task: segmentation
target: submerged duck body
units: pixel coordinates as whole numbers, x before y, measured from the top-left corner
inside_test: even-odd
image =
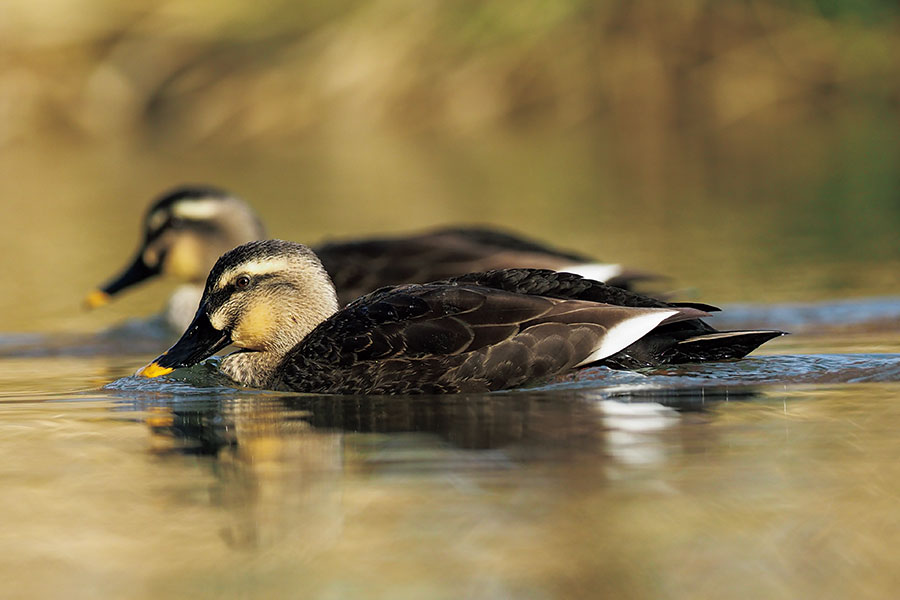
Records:
[[[650,275],[624,270],[620,265],[600,263],[582,255],[552,248],[515,235],[483,227],[450,227],[414,235],[328,242],[313,248],[332,279],[341,305],[384,286],[439,280],[471,272],[502,268],[538,268],[573,271],[623,287],[629,287]],[[102,305],[121,292],[158,275],[164,275],[181,283],[164,312],[168,327],[181,332],[192,319],[203,290],[203,281],[219,256],[240,244],[266,238],[265,229],[255,212],[240,198],[212,186],[183,186],[169,191],[153,202],[144,216],[142,242],[133,260],[120,274],[89,295],[84,303],[91,308]]]
[[[139,372],[146,376],[162,375],[180,367],[191,366],[232,343],[241,349],[224,357],[219,368],[238,383],[262,388],[321,393],[366,394],[485,392],[537,383],[589,364],[629,367],[739,358],[782,331],[719,332],[699,319],[715,308],[706,305],[666,303],[570,274],[546,270],[512,269],[476,273],[438,282],[389,287],[364,296],[342,309],[325,270],[309,248],[290,242],[270,240],[245,244],[223,255],[211,270],[195,320],[173,347]]]

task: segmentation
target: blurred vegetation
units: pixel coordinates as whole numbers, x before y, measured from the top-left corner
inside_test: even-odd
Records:
[[[178,182],[212,182],[250,199],[276,237],[304,241],[408,231],[459,222],[494,224],[607,260],[672,276],[672,286],[714,303],[742,300],[775,301],[899,293],[900,287],[900,128],[900,5],[882,0],[682,0],[678,2],[557,0],[467,0],[197,1],[7,0],[0,5],[0,188],[7,235],[0,236],[0,269],[14,283],[0,301],[0,330],[96,329],[104,323],[157,310],[169,289],[152,285],[104,311],[83,315],[76,308],[85,292],[100,283],[133,251],[140,216],[150,198]]]
[[[573,126],[598,118],[639,129],[690,126],[722,127],[773,109],[784,114],[826,110],[847,102],[872,102],[895,108],[900,102],[900,6],[887,0],[680,0],[538,1],[333,0],[328,2],[209,0],[195,2],[86,0],[7,0],[0,13],[0,145],[50,133],[97,140],[177,139],[184,144],[211,140],[225,144],[289,138],[320,128],[351,130],[386,128],[422,132],[464,132],[495,127]]]

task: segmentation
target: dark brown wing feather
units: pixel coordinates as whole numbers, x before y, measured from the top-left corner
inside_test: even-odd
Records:
[[[671,363],[740,358],[781,331],[719,332],[698,318],[706,306],[669,304],[570,274],[542,270],[516,269],[470,274],[443,282],[386,288],[358,299],[315,329],[281,363],[276,387],[303,391],[333,393],[417,393],[474,392],[510,388],[562,373],[584,363],[609,329],[651,309],[670,309],[672,316],[632,344],[599,362],[615,368],[636,368]]]
[[[542,254],[555,257],[570,262],[595,262],[592,258],[582,254],[549,246],[545,244],[523,236],[494,228],[479,226],[452,226],[435,230],[429,235],[436,236],[454,236],[486,247],[490,247],[496,250],[511,250]]]
[[[593,262],[589,257],[550,247],[537,242],[498,230],[476,227],[457,227],[442,229],[416,236],[327,243],[313,248],[332,278],[342,305],[383,286],[429,282],[465,274],[503,268],[527,268],[556,269],[579,262]],[[616,285],[624,287],[648,278],[646,274],[636,274],[617,278]]]
[[[603,360],[600,364],[619,369],[634,369],[671,364],[738,359],[742,358],[765,342],[785,333],[777,330],[743,331],[719,331],[700,319],[690,319],[662,325],[621,351]],[[670,303],[571,274],[540,270],[511,269],[469,274],[449,280],[456,283],[478,284],[520,293],[537,293],[548,297],[580,299],[631,307],[692,308],[708,312],[719,311],[717,307],[702,303],[676,302]]]
[[[543,269],[517,268],[509,268],[463,274],[437,283],[478,285],[523,294],[536,294],[556,298],[587,300],[621,306],[663,308],[680,306],[676,303],[670,303],[593,280],[587,279],[576,274]],[[715,308],[708,305],[701,305],[709,309]],[[683,306],[693,306],[688,303]]]
[[[279,368],[278,388],[334,393],[428,393],[496,390],[519,386],[568,371],[590,356],[610,329],[648,311],[576,300],[544,297],[467,284],[426,284],[387,289],[361,298],[317,327],[286,357]],[[697,313],[692,309],[683,309],[686,319]]]

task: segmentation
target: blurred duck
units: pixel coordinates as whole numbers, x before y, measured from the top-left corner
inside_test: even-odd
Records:
[[[203,283],[211,265],[225,252],[245,242],[265,238],[265,230],[259,218],[243,200],[220,189],[207,186],[188,186],[174,189],[160,197],[151,204],[143,220],[143,239],[135,257],[121,273],[85,298],[85,307],[92,308],[101,307],[122,291],[155,276],[163,274],[179,282],[179,286],[170,298],[163,315],[166,325],[177,332],[183,330],[195,313],[203,290]]]
[[[492,229],[455,227],[404,237],[390,237],[326,243],[313,248],[334,282],[341,305],[386,285],[431,281],[489,269],[523,267],[570,271],[627,288],[638,280],[652,278],[646,274],[625,271],[618,265],[596,263],[584,256],[550,248],[535,242]],[[116,294],[149,278],[162,274],[177,280],[181,284],[168,303],[164,315],[167,325],[177,331],[183,330],[193,317],[200,299],[204,277],[220,255],[240,244],[267,237],[261,221],[245,202],[223,190],[207,186],[186,186],[171,190],[152,203],[144,218],[142,243],[130,265],[117,276],[87,296],[84,304],[91,309],[106,304]]]
[[[370,394],[484,392],[537,383],[586,365],[599,364],[622,368],[740,358],[782,331],[717,331],[699,319],[716,308],[698,304],[666,303],[568,273],[528,269],[506,269],[466,275],[438,282],[387,287],[360,298],[342,309],[328,274],[312,250],[298,243],[269,240],[247,243],[224,254],[210,272],[197,314],[178,342],[137,374],[151,378],[193,365],[231,344],[240,348],[223,359],[219,369],[237,383],[253,387],[319,393]]]

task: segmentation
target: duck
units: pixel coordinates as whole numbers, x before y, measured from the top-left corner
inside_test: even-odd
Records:
[[[516,234],[485,226],[449,226],[410,235],[327,241],[313,248],[333,280],[341,306],[358,297],[387,285],[438,280],[474,272],[502,268],[530,267],[574,272],[627,289],[658,276],[622,267],[617,264],[600,263],[582,254],[554,248]],[[181,333],[191,321],[202,294],[205,277],[220,255],[243,243],[267,238],[265,227],[256,212],[241,198],[221,188],[203,184],[180,186],[170,189],[152,201],[143,218],[141,243],[133,259],[118,274],[86,296],[84,306],[90,310],[107,304],[120,293],[161,274],[180,283],[163,312],[163,322],[169,330]]]
[[[151,202],[142,219],[142,237],[137,251],[131,261],[116,275],[86,296],[84,306],[88,309],[94,309],[107,304],[120,293],[152,278],[162,275],[177,281],[178,285],[161,314],[163,323],[169,330],[180,332],[190,323],[203,292],[203,285],[211,267],[223,253],[245,242],[266,238],[266,231],[259,217],[243,199],[215,186],[205,185],[184,185],[171,189]]]
[[[737,359],[784,332],[772,330],[718,331],[701,319],[717,308],[706,304],[665,302],[573,274],[543,269],[501,269],[468,274],[430,283],[389,286],[360,297],[341,309],[336,291],[324,266],[310,247],[290,241],[269,240],[246,243],[221,256],[210,272],[193,321],[173,346],[135,374],[154,378],[196,364],[232,344],[238,349],[221,359],[219,370],[239,385],[275,390],[335,394],[429,394],[489,392],[536,384],[590,365],[635,368],[675,363]]]

